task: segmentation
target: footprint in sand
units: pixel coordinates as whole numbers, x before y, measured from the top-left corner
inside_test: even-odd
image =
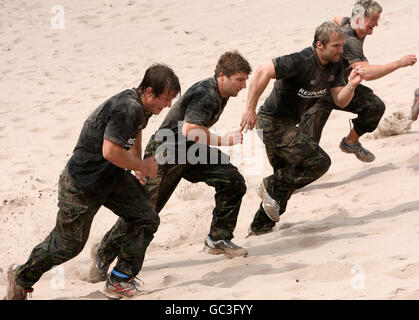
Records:
[[[353,265],[349,263],[343,262],[329,262],[323,264],[311,266],[304,268],[300,269],[295,273],[298,279],[303,280],[307,280],[320,282],[339,281],[347,279],[350,279],[354,276],[351,272]]]
[[[34,127],[36,128],[32,128],[28,131],[31,132],[35,133],[39,132],[42,132],[47,130],[47,128],[42,128]]]
[[[169,274],[164,277],[162,282],[163,286],[168,286],[178,281],[178,279],[175,275],[171,274]]]
[[[40,113],[49,113],[50,112],[50,108],[46,107],[44,107],[40,109],[39,112]]]
[[[412,264],[408,264],[402,267],[396,268],[391,272],[387,273],[392,277],[400,279],[413,279],[418,278],[419,274],[419,265],[418,263],[414,263]]]
[[[72,135],[73,132],[68,130],[64,130],[66,131],[63,131],[57,135],[56,135],[52,137],[55,141],[56,140],[62,141],[71,139]]]
[[[34,171],[32,170],[26,169],[28,170],[20,170],[16,172],[16,174],[26,176],[26,175],[34,173]]]
[[[300,241],[299,241],[298,245],[303,248],[306,248],[315,246],[323,242],[323,239],[320,237],[309,237],[304,239]]]

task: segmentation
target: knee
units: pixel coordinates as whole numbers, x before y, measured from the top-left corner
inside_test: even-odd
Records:
[[[150,232],[154,234],[157,231],[160,224],[160,218],[158,214],[157,214],[155,210],[153,210],[152,214],[148,215],[150,216],[148,226],[149,233]]]
[[[316,170],[319,174],[319,176],[321,176],[327,172],[331,165],[331,160],[329,156],[329,155],[322,151],[321,154],[321,156],[317,164]]]
[[[374,104],[374,109],[377,115],[379,115],[381,119],[381,117],[384,113],[386,108],[384,103],[380,98],[379,100],[378,96]]]
[[[247,192],[247,188],[244,177],[237,171],[233,176],[231,180],[230,181],[230,189],[236,194],[242,196]]]
[[[146,228],[147,232],[153,234],[157,231],[160,224],[160,218],[158,214],[153,210],[153,212],[149,214],[148,215],[147,221],[146,224]]]

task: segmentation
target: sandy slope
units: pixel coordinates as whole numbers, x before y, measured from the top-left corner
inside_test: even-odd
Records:
[[[318,2],[253,0],[179,1],[95,1],[65,0],[60,3],[65,10],[65,28],[56,30],[51,28],[53,1],[4,1],[0,2],[0,117],[0,160],[2,176],[0,187],[0,293],[5,291],[7,266],[12,262],[24,262],[33,247],[45,238],[55,224],[57,179],[75,144],[83,122],[90,112],[107,98],[123,89],[137,85],[146,67],[153,62],[167,62],[179,74],[183,91],[195,82],[212,75],[218,56],[226,50],[237,48],[256,67],[265,60],[300,50],[311,44],[315,26],[332,16],[351,13],[352,1],[322,0]],[[377,160],[370,164],[362,163],[338,149],[338,144],[349,129],[350,114],[334,111],[325,129],[321,145],[331,156],[333,163],[328,173],[319,180],[296,193],[289,202],[288,210],[273,233],[245,239],[247,228],[260,202],[254,190],[260,179],[271,171],[264,154],[260,170],[254,170],[239,157],[232,159],[246,177],[248,192],[244,198],[234,240],[249,249],[249,258],[229,260],[219,256],[209,256],[201,251],[204,238],[208,231],[213,205],[213,190],[204,185],[182,182],[161,214],[162,223],[148,252],[141,277],[150,293],[139,299],[419,299],[419,259],[417,255],[419,199],[417,189],[419,185],[419,127],[415,121],[408,133],[390,137],[362,138],[364,145],[375,153]],[[379,28],[365,41],[365,52],[371,63],[380,64],[395,60],[408,53],[419,53],[419,3],[413,0],[395,1],[381,0],[384,10]],[[103,208],[96,216],[86,248],[78,257],[47,273],[35,287],[34,299],[102,299],[101,284],[90,284],[81,280],[89,265],[89,249],[114,223],[116,216]],[[395,112],[409,113],[414,89],[419,86],[416,67],[399,70],[384,78],[367,84],[386,102],[388,116]],[[246,90],[229,102],[225,112],[214,128],[220,130],[237,128],[246,96]],[[151,120],[143,135],[146,141],[163,119],[165,113]],[[260,101],[268,95],[272,83]],[[245,139],[251,142],[250,132]]]

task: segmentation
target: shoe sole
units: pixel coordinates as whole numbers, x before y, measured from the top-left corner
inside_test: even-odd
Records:
[[[120,300],[125,298],[129,299],[133,298],[125,295],[119,294],[109,290],[110,289],[105,288],[104,290],[103,288],[103,294],[108,298],[114,300]]]
[[[11,265],[10,265],[7,273],[7,277],[8,285],[6,294],[3,299],[4,300],[12,300],[10,299],[11,295],[11,291],[17,292],[15,291],[19,290],[17,289],[17,285],[15,281],[15,274],[14,270],[15,266],[19,266],[17,264],[13,264]],[[24,295],[24,299],[19,299],[22,300],[27,300],[27,294],[23,293],[21,294]]]
[[[221,254],[231,259],[237,257],[247,257],[248,253],[246,249],[246,252],[238,253],[226,252],[226,251],[214,248],[209,248],[211,247],[204,246],[203,252],[214,255],[219,255]]]
[[[266,214],[271,220],[275,222],[279,222],[280,221],[280,217],[279,212],[273,212],[265,207],[265,202],[263,196],[263,189],[262,185],[260,188],[258,185],[257,190],[257,195],[261,198],[262,202],[262,206]],[[274,210],[273,208],[272,210]]]
[[[136,291],[136,293],[131,296],[129,296],[112,291],[105,287],[102,291],[103,294],[108,298],[113,300],[130,299],[131,299],[138,296],[147,294],[150,291],[144,290]]]

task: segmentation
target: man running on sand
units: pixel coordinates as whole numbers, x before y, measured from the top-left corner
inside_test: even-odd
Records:
[[[215,205],[211,227],[205,241],[204,250],[211,254],[223,254],[230,258],[238,256],[247,256],[247,250],[231,242],[243,196],[246,192],[245,180],[236,167],[229,162],[229,157],[218,149],[209,146],[231,146],[242,142],[243,137],[239,129],[229,132],[223,136],[218,136],[208,130],[218,121],[230,97],[236,97],[240,91],[246,87],[246,81],[251,71],[250,64],[236,51],[224,53],[219,59],[215,71],[215,75],[198,82],[191,86],[174,105],[167,115],[159,129],[151,138],[146,148],[144,158],[155,155],[159,164],[158,174],[148,180],[142,172],[137,172],[137,178],[145,184],[158,213],[162,210],[182,178],[194,183],[203,182],[210,186],[215,188]],[[106,234],[101,242],[96,259],[105,267],[100,269],[96,268],[98,275],[104,278],[108,268],[115,256],[115,249],[118,243]]]
[[[118,228],[112,228],[112,234],[118,245],[115,252],[118,260],[106,283],[104,293],[112,298],[131,297],[138,292],[137,285],[134,279],[140,270],[144,259],[143,250],[151,240],[159,224],[159,217],[144,188],[129,170],[139,170],[148,176],[153,177],[157,174],[158,166],[154,156],[141,160],[141,131],[146,126],[151,115],[160,113],[163,108],[170,107],[172,100],[180,90],[179,79],[167,65],[155,64],[146,70],[143,80],[137,89],[127,89],[108,99],[94,111],[85,122],[73,154],[60,176],[58,190],[58,213],[55,227],[45,240],[34,248],[27,262],[22,265],[12,264],[8,271],[8,286],[6,300],[23,300],[27,298],[27,293],[33,291],[32,287],[48,270],[77,256],[85,246],[93,219],[98,210],[104,205],[120,217]]]
[[[304,112],[314,105],[329,90],[334,102],[342,108],[346,107],[352,99],[355,88],[363,80],[364,70],[359,66],[351,72],[347,85],[343,77],[343,65],[340,59],[344,42],[343,32],[339,26],[333,22],[325,22],[316,28],[313,45],[297,53],[279,57],[263,64],[257,69],[249,88],[246,109],[242,116],[241,129],[252,129],[255,125],[263,134],[262,140],[265,145],[267,155],[274,172],[271,176],[266,177],[258,187],[258,194],[261,198],[262,202],[249,229],[249,235],[265,233],[271,231],[280,216],[286,211],[287,202],[295,190],[303,187],[321,177],[328,169],[331,163],[329,156],[319,146],[301,127],[297,126]],[[255,111],[259,99],[271,79],[276,79],[273,90],[259,110],[257,116]]]
[[[375,157],[373,153],[364,148],[358,140],[365,133],[374,131],[377,127],[381,118],[385,111],[385,106],[379,97],[375,95],[371,89],[360,84],[355,90],[354,97],[348,106],[344,109],[338,108],[329,93],[318,103],[306,113],[300,125],[304,128],[315,141],[319,143],[322,131],[329,116],[333,109],[342,110],[357,114],[357,118],[352,120],[353,126],[347,136],[342,139],[339,146],[342,151],[346,153],[352,153],[360,160],[364,162],[369,162],[374,161]],[[376,1],[370,0],[358,0],[354,5],[351,18],[347,17],[335,17],[334,20],[342,28],[345,37],[345,41],[341,55],[345,69],[345,81],[353,68],[360,67],[365,68],[365,73],[364,80],[368,81],[378,79],[400,68],[414,65],[417,60],[416,55],[407,55],[398,60],[389,63],[384,65],[370,65],[363,51],[363,45],[367,35],[371,35],[374,29],[378,24],[382,10],[381,6]]]

